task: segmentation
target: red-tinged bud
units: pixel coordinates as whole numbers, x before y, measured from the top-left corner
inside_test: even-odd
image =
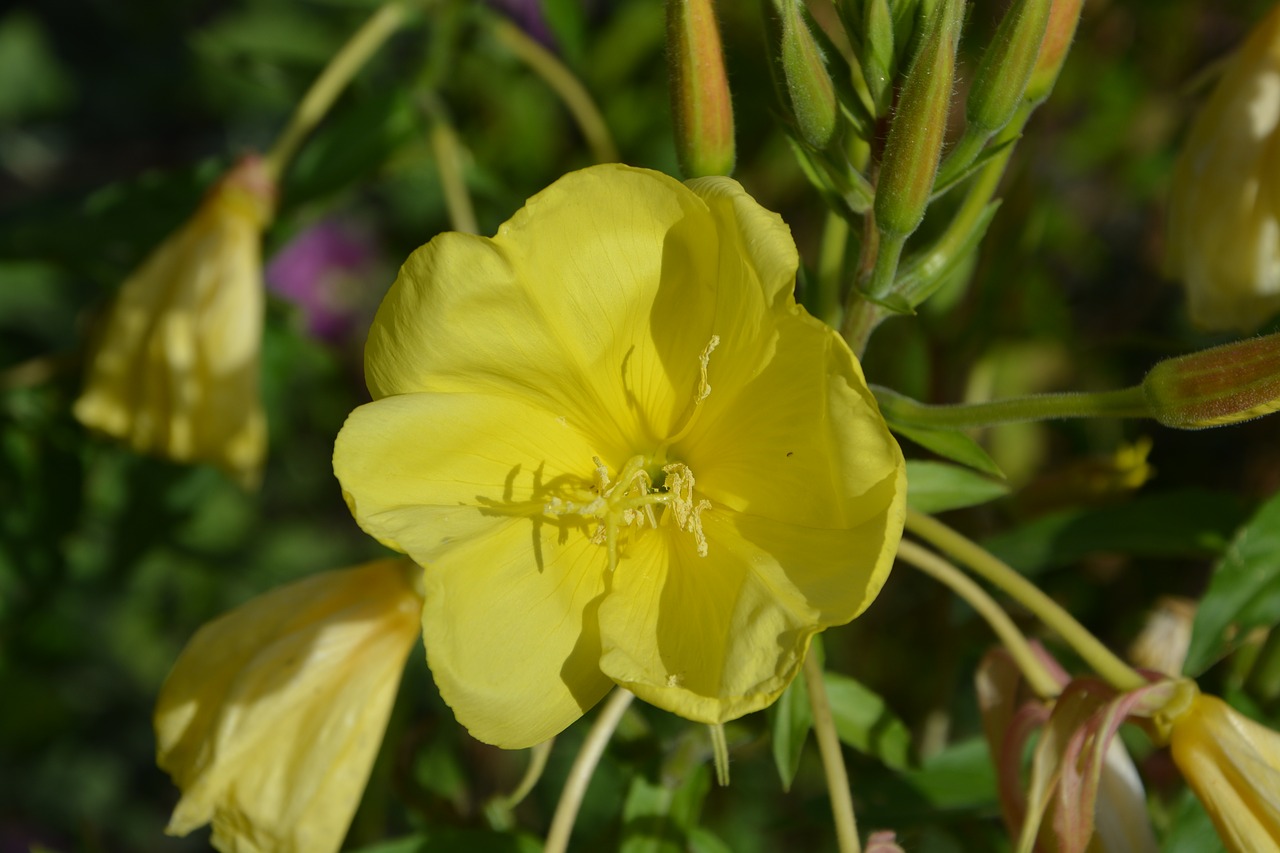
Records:
[[[904,237],[914,231],[923,219],[933,188],[951,103],[956,52],[964,6],[963,0],[941,0],[934,12],[925,36],[908,72],[892,122],[881,167],[874,208],[877,227],[886,235]]]
[[[1241,341],[1162,361],[1150,370],[1141,384],[1153,417],[1165,426],[1193,430],[1245,421],[1280,410],[1280,333]]]
[[[735,146],[732,104],[724,64],[719,31],[715,18],[712,0],[667,0],[666,15],[670,89],[678,159],[684,175],[688,178],[732,174],[735,161]]]
[[[1036,62],[1023,96],[1026,102],[1036,104],[1048,97],[1055,83],[1070,48],[1079,20],[1084,0],[1053,0],[1048,22]]]

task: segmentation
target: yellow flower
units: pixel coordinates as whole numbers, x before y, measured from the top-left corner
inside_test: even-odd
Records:
[[[92,354],[85,388],[73,409],[80,422],[128,442],[137,451],[165,456],[181,462],[200,461],[214,462],[248,487],[257,483],[266,445],[265,418],[259,396],[259,364],[264,304],[260,255],[261,234],[271,216],[275,182],[261,159],[250,157],[241,161],[211,190],[191,220],[159,246],[123,284]]]
[[[354,411],[338,437],[333,464],[353,514],[366,531],[426,567],[423,621],[428,659],[442,695],[475,738],[507,748],[527,747],[562,731],[618,683],[647,701],[696,721],[719,723],[769,705],[795,676],[814,632],[852,619],[871,603],[887,576],[904,519],[905,466],[848,347],[792,300],[798,257],[787,226],[726,177],[679,182],[654,172],[613,165],[572,172],[535,197],[491,239],[450,233],[413,253],[375,318],[366,353],[366,378],[375,401]]]
[[[330,853],[339,849],[358,804],[383,735],[407,655],[417,636],[421,597],[414,587],[421,570],[400,558],[372,562],[356,568],[323,573],[266,593],[203,627],[186,647],[162,688],[155,715],[159,762],[184,792],[166,831],[179,836],[212,821],[214,847],[230,853]]]
[[[1191,317],[1206,328],[1251,330],[1261,325],[1280,305],[1280,33],[1280,8],[1278,4],[1229,62],[1218,85],[1196,119],[1175,168],[1169,212],[1168,260],[1170,272],[1185,282]]]
[[[1183,713],[1173,720],[1170,741],[1174,761],[1208,812],[1224,844],[1234,853],[1255,853],[1259,851],[1280,849],[1280,734],[1243,717],[1219,698],[1198,693]]]

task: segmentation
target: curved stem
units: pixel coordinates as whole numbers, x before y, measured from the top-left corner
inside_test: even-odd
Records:
[[[978,545],[930,516],[908,508],[905,528],[1001,589],[1063,638],[1097,674],[1121,691],[1133,690],[1146,685],[1148,681],[1108,649],[1064,609],[1023,576]]]
[[[830,704],[825,688],[822,670],[814,654],[810,652],[804,661],[804,673],[812,712],[813,724],[820,752],[830,798],[840,853],[860,853],[861,849],[847,774]]]
[[[282,175],[293,156],[306,138],[323,119],[341,92],[364,64],[407,19],[407,3],[391,2],[383,6],[356,32],[330,61],[299,103],[285,128],[266,157],[267,167],[277,179]]]
[[[1037,657],[1030,644],[1008,615],[992,597],[975,582],[944,559],[913,542],[904,539],[899,542],[897,556],[947,586],[970,605],[984,619],[1006,648],[1036,694],[1044,698],[1052,698],[1060,692],[1058,683]]]
[[[616,162],[620,157],[603,117],[590,95],[580,81],[556,56],[509,21],[498,19],[494,26],[495,36],[544,80],[556,93],[569,109],[592,151],[594,159],[599,163]]]
[[[623,688],[617,688],[602,709],[580,750],[571,769],[556,809],[545,844],[543,853],[565,853],[576,818],[592,775],[607,745],[634,695]]]
[[[437,165],[451,226],[455,231],[478,235],[479,229],[474,209],[463,172],[462,147],[453,128],[440,111],[436,109],[433,116],[434,122],[430,132],[431,144]]]
[[[871,386],[878,404],[886,419],[906,425],[929,428],[956,429],[987,426],[995,424],[1052,419],[1090,417],[1152,417],[1142,385],[1118,390],[1099,392],[1073,392],[1024,396],[982,403],[962,404],[925,404],[882,386]]]

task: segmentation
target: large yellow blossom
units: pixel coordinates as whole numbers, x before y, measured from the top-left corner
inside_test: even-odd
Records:
[[[421,598],[415,587],[421,570],[404,559],[388,559],[351,569],[323,573],[269,592],[204,626],[184,649],[162,689],[155,715],[159,764],[184,792],[166,831],[180,836],[212,821],[214,846],[227,853],[331,853],[339,849],[360,799],[383,736],[405,660],[418,635]]]
[[[1254,330],[1280,307],[1280,5],[1276,6],[1229,62],[1214,92],[1195,120],[1176,167],[1169,210],[1169,270],[1186,284],[1191,317],[1206,328]]]
[[[366,378],[375,401],[354,411],[338,437],[333,463],[351,510],[363,529],[425,566],[424,626],[427,656],[442,695],[474,737],[502,747],[525,747],[557,734],[618,683],[650,702],[693,720],[718,723],[769,705],[794,677],[815,631],[853,619],[872,602],[888,573],[904,519],[904,464],[848,347],[792,300],[798,256],[786,225],[727,178],[705,178],[682,184],[659,173],[613,165],[571,173],[534,198],[491,239],[453,233],[440,236],[411,256],[377,314],[366,351]]]
[[[1251,853],[1280,849],[1280,734],[1245,718],[1216,696],[1197,694],[1188,709],[1172,722],[1170,742],[1173,759],[1211,817],[1222,841],[1232,853]]]
[[[85,389],[73,408],[80,422],[126,441],[136,450],[184,462],[203,461],[217,464],[248,487],[257,483],[266,446],[266,424],[259,394],[259,366],[264,304],[261,264],[261,235],[273,212],[275,181],[260,158],[245,158],[213,187],[192,218],[158,247],[122,285],[91,355]]]

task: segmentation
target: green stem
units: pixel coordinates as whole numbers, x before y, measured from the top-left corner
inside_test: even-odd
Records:
[[[1133,690],[1149,682],[1108,649],[1064,609],[1023,576],[978,545],[930,516],[908,508],[906,519],[907,529],[996,586],[1032,613],[1044,624],[1063,638],[1097,674],[1121,691]]]
[[[963,429],[998,424],[1052,419],[1094,417],[1122,417],[1131,418],[1152,417],[1143,387],[1139,385],[1124,389],[1101,392],[1075,392],[1035,395],[971,404],[924,404],[883,386],[871,386],[878,404],[887,420],[909,426],[939,429]]]
[[[552,738],[529,748],[529,763],[522,778],[514,790],[508,795],[495,797],[486,807],[485,811],[494,829],[504,831],[511,828],[513,822],[510,814],[532,791],[543,774],[556,739]]]
[[[498,40],[524,62],[552,88],[570,111],[592,151],[594,159],[599,163],[616,162],[620,157],[602,115],[588,92],[577,78],[556,56],[509,21],[499,18],[494,25],[494,33]]]
[[[975,582],[944,559],[913,542],[904,539],[899,542],[897,556],[947,586],[970,605],[987,623],[1008,651],[1036,694],[1045,699],[1056,696],[1060,689],[1058,683],[1036,655],[1030,644],[1008,615],[992,597]]]
[[[306,138],[323,119],[339,95],[359,70],[382,45],[408,18],[408,4],[401,2],[392,2],[384,5],[356,32],[329,62],[299,103],[285,128],[266,157],[266,164],[272,175],[278,179],[284,172],[293,156]]]
[[[808,653],[804,663],[804,673],[812,712],[813,724],[821,756],[832,808],[840,853],[860,853],[861,849],[847,773],[830,703],[825,688],[822,670],[814,654]]]
[[[430,133],[431,143],[441,181],[447,210],[453,230],[471,234],[479,234],[478,224],[463,172],[462,147],[454,130],[439,108],[428,108],[434,120]]]
[[[574,824],[590,780],[607,745],[634,696],[624,688],[617,688],[601,710],[574,762],[557,806],[542,853],[565,853]]]
[[[867,287],[867,295],[873,301],[882,300],[893,293],[900,257],[907,238],[906,234],[894,235],[882,233],[880,235],[878,252],[870,281]]]
[[[990,134],[967,125],[962,136],[947,154],[939,167],[935,180],[935,193],[956,180],[974,161],[981,152]]]

